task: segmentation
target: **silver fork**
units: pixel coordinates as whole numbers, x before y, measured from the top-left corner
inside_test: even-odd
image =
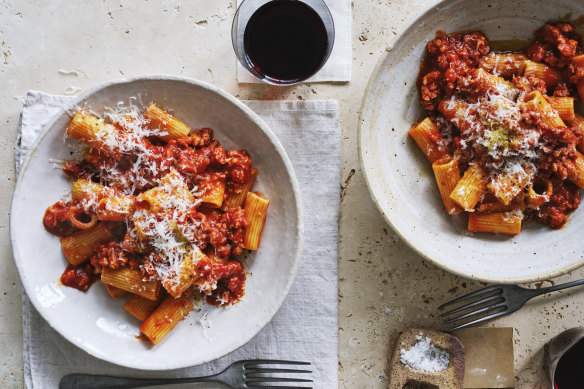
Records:
[[[287,374],[305,374],[313,372],[309,370],[282,368],[283,367],[274,368],[260,367],[260,365],[276,365],[280,366],[293,365],[309,366],[310,362],[289,361],[281,360],[243,360],[235,362],[223,371],[214,375],[202,377],[160,379],[129,378],[81,374],[73,374],[62,377],[59,384],[59,389],[125,389],[163,385],[187,383],[213,382],[226,384],[233,389],[262,388],[295,389],[312,389],[311,387],[301,386],[269,386],[265,383],[299,383],[314,382],[310,379],[266,376],[266,374],[282,373]]]
[[[453,305],[474,298],[479,298],[477,300],[461,306],[441,314],[439,317],[444,317],[464,311],[471,310],[441,323],[442,326],[467,319],[471,320],[447,330],[451,331],[462,328],[514,312],[518,310],[529,300],[535,297],[543,294],[568,288],[584,284],[584,279],[549,287],[537,289],[530,289],[515,285],[497,285],[484,288],[453,300],[439,306],[438,309],[442,309],[448,306]],[[497,312],[473,319],[476,315],[484,314],[497,309]]]

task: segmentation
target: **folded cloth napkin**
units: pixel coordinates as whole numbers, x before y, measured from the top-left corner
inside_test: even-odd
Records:
[[[305,220],[304,254],[298,275],[291,291],[284,304],[271,322],[245,346],[218,360],[200,366],[161,372],[143,371],[125,368],[102,361],[86,353],[64,339],[43,320],[23,292],[23,348],[25,388],[30,389],[57,388],[60,378],[65,374],[78,373],[143,377],[181,377],[214,374],[238,360],[260,358],[312,361],[314,388],[337,388],[337,326],[337,248],[339,200],[340,154],[340,129],[338,119],[338,102],[329,100],[321,101],[250,101],[244,102],[264,120],[280,140],[293,164],[302,192]],[[22,98],[23,106],[16,155],[17,169],[44,125],[71,97],[51,95],[30,91]]]
[[[325,82],[329,81],[344,82],[350,81],[351,77],[351,61],[352,57],[351,46],[351,0],[324,0],[328,7],[332,15],[335,29],[335,38],[332,51],[326,63],[320,71],[312,77],[305,82]],[[237,66],[238,82],[243,83],[260,83],[263,82],[259,80],[250,73],[238,62]],[[238,7],[243,0],[237,0]]]

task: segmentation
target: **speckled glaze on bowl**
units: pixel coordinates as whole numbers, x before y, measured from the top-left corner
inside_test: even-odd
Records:
[[[489,40],[530,39],[536,29],[548,21],[555,21],[571,13],[574,18],[584,13],[584,3],[579,0],[560,0],[552,2],[542,0],[512,1],[447,0],[424,11],[392,42],[392,46],[379,62],[371,77],[362,101],[359,132],[359,148],[361,164],[372,198],[387,221],[402,238],[422,256],[443,268],[464,277],[495,283],[519,283],[547,279],[563,274],[584,264],[584,205],[572,214],[566,226],[558,231],[532,223],[525,225],[520,235],[509,237],[478,233],[473,235],[466,232],[466,215],[451,217],[444,212],[431,167],[415,143],[406,135],[410,125],[425,116],[418,102],[415,81],[426,42],[434,37],[437,31],[453,32],[465,30],[483,31]]]
[[[303,221],[299,187],[290,162],[282,146],[264,122],[245,105],[224,91],[203,82],[173,77],[144,77],[113,82],[99,87],[76,99],[68,110],[73,112],[76,105],[100,113],[119,102],[127,102],[130,96],[138,97],[144,104],[155,102],[163,108],[172,109],[176,116],[194,128],[209,127],[214,129],[216,138],[227,148],[247,149],[260,172],[253,189],[264,191],[271,201],[260,249],[246,258],[248,277],[245,296],[241,302],[227,309],[205,306],[201,312],[192,311],[159,345],[153,346],[136,338],[140,323],[123,309],[125,298],[112,299],[101,285],[93,285],[87,293],[59,285],[58,280],[66,265],[58,238],[45,231],[42,225],[42,217],[47,207],[69,192],[71,186],[64,174],[49,163],[50,159],[64,159],[70,157],[64,141],[65,130],[71,119],[66,109],[48,123],[21,170],[13,197],[10,222],[11,239],[14,256],[25,290],[35,307],[51,326],[67,339],[90,354],[116,364],[144,370],[164,370],[196,365],[216,359],[244,345],[269,322],[285,299],[298,271],[303,239]],[[200,320],[211,326],[205,329]]]

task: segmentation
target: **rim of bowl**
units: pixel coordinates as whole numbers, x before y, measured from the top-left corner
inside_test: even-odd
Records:
[[[364,141],[365,131],[363,124],[365,120],[364,112],[366,111],[368,102],[372,93],[374,83],[383,69],[383,65],[387,58],[392,55],[393,49],[406,34],[413,30],[417,22],[429,15],[436,9],[461,0],[443,0],[436,4],[432,4],[427,6],[407,21],[407,27],[401,31],[386,44],[392,49],[385,52],[378,60],[368,80],[360,106],[359,122],[358,129],[358,146],[359,160],[368,190],[373,201],[385,220],[399,237],[408,244],[408,246],[424,259],[429,261],[440,268],[454,274],[468,279],[491,283],[516,284],[533,282],[550,279],[567,273],[584,265],[584,257],[571,265],[555,270],[547,272],[536,277],[519,277],[502,279],[493,277],[476,275],[471,273],[444,263],[428,255],[417,246],[412,243],[394,224],[383,208],[381,200],[373,189],[373,173],[369,171],[365,163]]]
[[[269,139],[282,159],[287,171],[290,176],[296,205],[298,221],[295,238],[297,247],[290,276],[286,284],[273,312],[265,323],[256,323],[254,330],[242,337],[233,349],[223,352],[219,355],[201,360],[192,359],[178,364],[166,365],[157,362],[155,367],[145,367],[136,363],[122,363],[111,358],[109,354],[100,353],[92,348],[87,348],[81,340],[72,335],[67,326],[60,328],[58,324],[50,321],[45,318],[44,310],[35,299],[29,297],[30,302],[51,327],[71,343],[94,357],[122,366],[141,370],[160,371],[196,366],[216,360],[236,350],[246,344],[269,323],[280,309],[286,299],[297,276],[299,270],[304,244],[304,227],[303,208],[300,189],[297,178],[290,159],[276,136],[260,117],[252,110],[242,102],[227,92],[211,84],[190,78],[167,75],[151,75],[149,76],[133,76],[107,82],[92,88],[74,99],[61,109],[47,122],[25,158],[19,173],[11,201],[9,224],[10,236],[13,258],[18,270],[25,292],[28,288],[27,276],[23,270],[19,254],[16,250],[16,243],[13,238],[14,234],[13,211],[14,201],[20,193],[20,183],[37,148],[51,130],[68,106],[74,106],[101,90],[116,85],[144,81],[170,81],[181,82],[213,92],[233,104],[254,122]]]

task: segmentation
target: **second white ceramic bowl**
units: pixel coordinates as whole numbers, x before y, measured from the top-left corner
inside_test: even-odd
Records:
[[[548,279],[567,272],[584,264],[584,238],[584,205],[572,214],[567,225],[559,231],[533,223],[526,225],[520,235],[511,238],[489,234],[470,234],[466,232],[466,216],[451,217],[445,214],[430,165],[407,134],[410,125],[424,117],[423,109],[419,106],[415,82],[426,44],[438,31],[453,32],[468,30],[483,31],[489,40],[532,39],[534,31],[548,21],[555,21],[570,13],[575,18],[584,13],[584,3],[579,0],[531,0],[509,1],[447,0],[425,11],[402,33],[393,41],[391,49],[380,61],[372,75],[364,96],[361,110],[359,142],[361,164],[373,199],[385,218],[406,242],[425,258],[445,269],[465,277],[495,283],[517,283]]]

